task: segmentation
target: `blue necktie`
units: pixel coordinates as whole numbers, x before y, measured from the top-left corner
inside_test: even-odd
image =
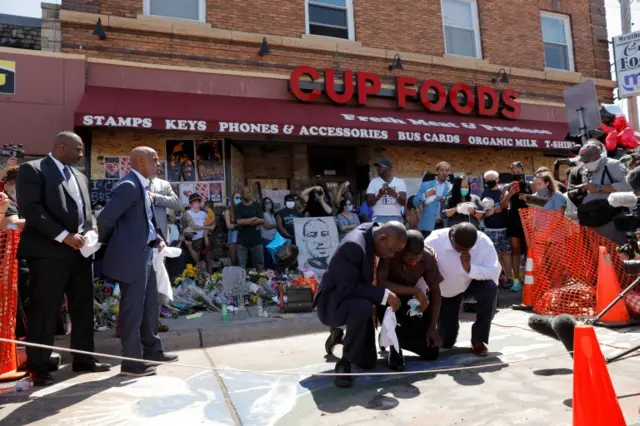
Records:
[[[68,167],[66,166],[64,166],[63,169],[63,174],[66,180],[66,182],[69,182],[71,178],[71,173]]]
[[[148,220],[149,231],[148,240],[148,244],[156,240],[157,236],[155,228],[153,221],[153,208],[151,202],[150,193],[150,189],[151,183],[145,189],[145,208]]]

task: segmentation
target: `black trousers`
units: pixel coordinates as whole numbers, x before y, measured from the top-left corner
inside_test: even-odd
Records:
[[[412,316],[407,315],[409,308],[407,302],[411,299],[401,296],[402,305],[396,312],[396,319],[398,324],[396,328],[396,334],[401,348],[412,352],[418,355],[422,360],[434,360],[438,358],[439,354],[439,347],[429,347],[426,338],[426,334],[431,324],[431,305],[423,312],[422,317]],[[382,323],[387,306],[378,306],[378,318]]]
[[[164,351],[161,339],[158,336],[158,295],[156,273],[151,263],[152,257],[152,252],[150,249],[145,267],[146,277],[144,281],[129,283],[120,282],[121,296],[119,312],[121,344],[123,348],[123,356],[137,359],[150,358],[156,353],[160,353]],[[121,368],[135,368],[135,363],[128,361],[123,361]]]
[[[71,349],[94,352],[93,295],[93,284],[91,264],[91,259],[85,259],[79,252],[73,258],[67,259],[33,258],[27,259],[29,272],[29,287],[30,303],[28,317],[27,340],[30,342],[53,346],[56,328],[63,298],[66,293],[68,304],[68,308],[72,324],[71,339]],[[51,354],[51,350],[31,347],[27,347],[27,361],[29,370],[34,373],[41,374],[48,372],[48,364]],[[85,362],[89,356],[83,355],[73,355],[74,362]]]
[[[472,327],[472,341],[488,343],[491,325],[497,303],[497,296],[498,288],[495,282],[490,280],[483,281],[477,280],[473,280],[465,292],[450,298],[442,297],[442,303],[439,316],[438,327],[439,334],[442,339],[442,348],[450,348],[456,343],[459,330],[459,313],[464,296],[471,296],[477,301],[476,308],[476,319]]]
[[[335,310],[328,315],[324,315],[325,310],[319,307],[318,312],[319,318],[322,323],[329,327],[339,327],[346,326],[346,332],[343,341],[343,358],[351,362],[364,369],[370,369],[374,368],[377,360],[377,353],[375,341],[375,329],[372,318],[373,314],[373,306],[372,302],[366,299],[358,298],[348,298],[341,301]],[[329,296],[322,293],[321,298]],[[322,300],[317,303],[323,303],[326,301]]]

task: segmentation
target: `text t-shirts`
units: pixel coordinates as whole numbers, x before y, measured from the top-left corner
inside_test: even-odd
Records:
[[[383,195],[373,207],[373,217],[374,219],[379,216],[401,216],[401,205],[398,203],[396,198],[389,195]],[[380,177],[375,177],[370,183],[367,189],[367,194],[373,194],[376,196],[386,182]],[[404,181],[400,178],[394,177],[392,181],[388,185],[389,188],[393,188],[398,194],[401,192],[406,192],[406,186]]]

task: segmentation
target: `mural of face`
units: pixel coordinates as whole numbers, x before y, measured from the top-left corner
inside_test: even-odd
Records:
[[[315,220],[311,220],[304,225],[303,232],[307,249],[309,254],[312,258],[325,259],[329,257],[331,253],[332,244],[331,241],[331,237],[328,225],[321,220],[317,219]]]

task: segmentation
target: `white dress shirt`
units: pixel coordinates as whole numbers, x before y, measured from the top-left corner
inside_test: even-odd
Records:
[[[153,222],[153,206],[150,193],[151,185],[151,181],[132,168],[132,170],[142,185],[145,199],[145,208],[148,221],[149,231],[148,242],[151,242],[155,240],[157,236],[155,228]]]
[[[71,168],[72,167],[68,167],[71,177],[68,183],[69,189],[74,200],[78,204],[78,208],[79,212],[84,212],[84,203],[77,180],[76,179],[75,174]],[[49,156],[53,161],[56,165],[64,181],[66,181],[66,178],[64,172],[65,165],[59,161],[49,152]],[[54,239],[62,244],[65,238],[69,235],[68,231],[64,230]]]
[[[437,255],[437,261],[439,270],[444,279],[440,284],[441,296],[449,298],[454,297],[466,291],[472,280],[492,280],[497,285],[502,267],[499,262],[497,253],[493,244],[489,237],[482,232],[478,231],[478,239],[470,251],[471,265],[469,274],[463,269],[460,258],[460,253],[453,248],[449,235],[450,227],[433,231],[425,240],[425,245],[434,249]]]

